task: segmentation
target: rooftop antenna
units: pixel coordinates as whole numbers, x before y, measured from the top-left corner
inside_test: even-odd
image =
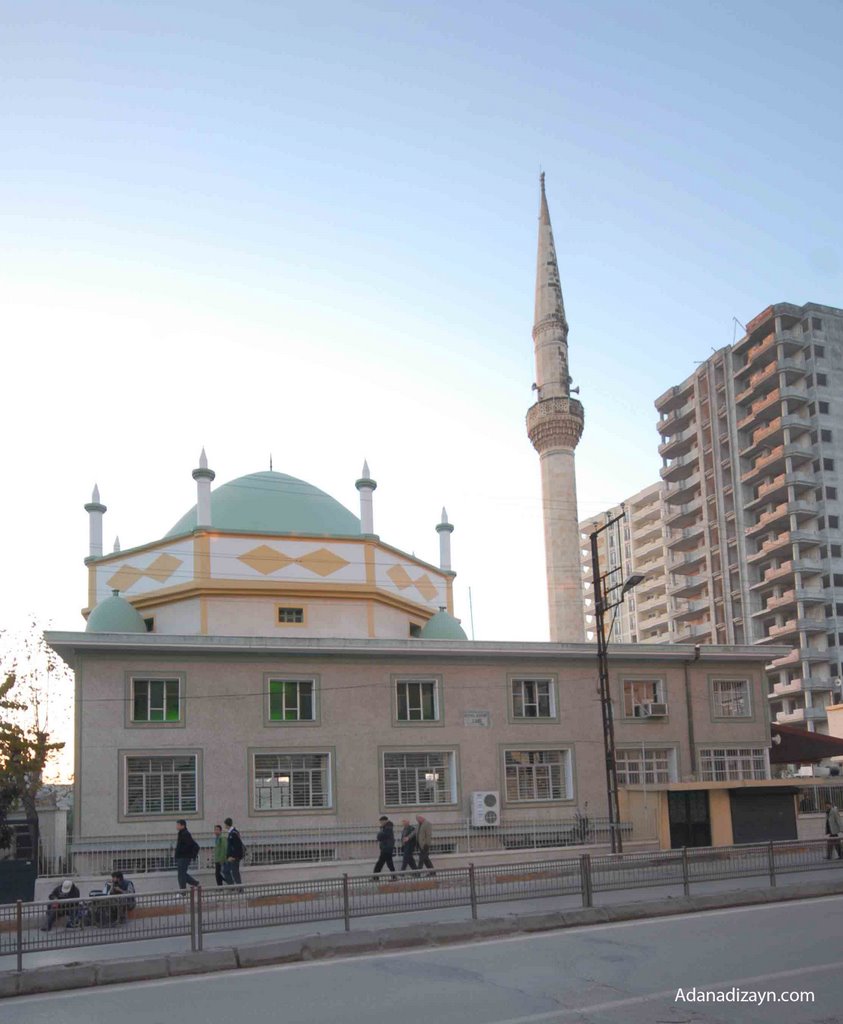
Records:
[[[745,333],[747,333],[747,329],[745,325],[740,322],[734,315],[732,318],[733,322],[733,339],[732,343],[734,346],[736,339],[736,329],[739,325]]]
[[[468,589],[469,605],[470,612],[471,634],[471,638],[473,642],[475,640],[475,636],[474,621],[473,612],[472,591],[470,586]]]

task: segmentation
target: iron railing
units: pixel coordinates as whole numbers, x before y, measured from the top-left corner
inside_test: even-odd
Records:
[[[181,936],[188,938],[192,949],[202,949],[204,935],[226,931],[336,920],[349,930],[353,918],[466,906],[477,919],[479,905],[518,900],[557,897],[577,897],[585,907],[593,905],[595,893],[681,885],[686,896],[694,885],[750,877],[765,878],[773,887],[783,875],[827,868],[836,844],[823,839],[710,848],[689,848],[644,854],[590,855],[508,864],[491,864],[389,875],[347,875],[323,879],[115,896],[92,895],[59,905],[60,915],[50,931],[43,931],[51,905],[49,901],[0,905],[0,956],[15,956],[20,971],[24,953]]]

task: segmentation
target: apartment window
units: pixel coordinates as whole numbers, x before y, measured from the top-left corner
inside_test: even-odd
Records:
[[[825,607],[825,618],[832,618],[834,615],[834,606],[828,603]]]
[[[814,347],[814,356],[817,358],[824,358],[825,354],[824,346],[816,345]]]
[[[640,748],[620,749],[616,751],[617,782],[621,785],[645,785],[674,782],[674,752],[672,748]]]
[[[834,470],[834,460],[830,458],[823,458],[822,462],[823,464],[823,470],[830,471]]]
[[[331,754],[327,752],[276,752],[276,753],[253,753],[253,775],[254,807],[255,811],[265,811],[291,809],[311,809],[328,808],[332,806],[330,767]]]
[[[813,471],[816,472],[814,473],[819,472],[820,468],[820,461],[818,460],[814,460],[812,464]]]
[[[817,318],[812,318],[811,320],[812,328],[815,330],[822,330],[822,323],[821,319]]]
[[[126,816],[139,816],[163,814],[195,813],[197,809],[197,756],[193,754],[161,756],[127,756],[125,760],[126,784]]]
[[[383,772],[384,804],[388,807],[452,804],[456,802],[456,790],[455,755],[453,751],[424,751],[390,752],[383,752]]]
[[[839,528],[839,517],[836,515],[828,515],[828,525],[830,529],[835,529]]]
[[[822,429],[820,432],[820,437],[823,442],[832,442],[832,431],[827,429]]]
[[[832,648],[837,646],[837,639],[836,634],[832,633],[827,635],[827,647]]]
[[[506,799],[512,803],[524,803],[571,799],[570,752],[564,749],[546,750],[517,750],[509,749],[504,752]]]
[[[664,682],[660,679],[649,679],[647,680],[623,680],[624,716],[630,718],[644,718],[649,716],[653,704],[664,705]]]
[[[438,679],[399,679],[395,681],[396,691],[396,717],[399,722],[434,722],[439,720],[439,706]]]
[[[512,717],[516,719],[552,719],[556,717],[555,685],[553,680],[549,678],[539,679],[515,678],[510,681]]]
[[[279,624],[283,625],[304,624],[304,607],[279,606],[277,610]]]
[[[177,723],[181,721],[181,702],[180,697],[181,687],[179,678],[167,679],[131,678],[132,696],[132,723]]]
[[[713,715],[717,718],[751,717],[750,688],[749,680],[743,679],[713,679],[711,684],[712,704]]]
[[[285,679],[269,678],[268,683],[269,721],[276,722],[314,721],[316,717],[315,680],[311,678],[305,679]]]
[[[835,606],[836,608],[836,612],[837,616],[843,616],[843,604],[839,603],[838,602]]]
[[[820,414],[828,414],[830,409],[829,403],[821,400],[818,404]]]
[[[827,374],[823,373],[816,373],[815,375],[816,385],[823,387],[827,386]]]
[[[830,500],[837,500],[837,491],[836,487],[827,486],[825,489],[826,498]]]
[[[698,760],[701,781],[733,781],[765,779],[769,777],[765,748],[727,748],[700,748]]]
[[[830,549],[831,557],[837,558],[841,557],[841,545],[837,544],[831,544]]]
[[[836,587],[843,587],[843,574],[834,573],[833,576],[833,585]]]

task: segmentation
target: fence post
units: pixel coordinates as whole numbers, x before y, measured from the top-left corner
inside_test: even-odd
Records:
[[[476,888],[475,867],[474,863],[470,863],[468,868],[469,878],[471,913],[473,920],[477,920],[478,915],[477,910],[477,897]]]
[[[688,850],[686,846],[682,848],[682,865],[683,887],[684,897],[690,897],[690,882],[689,873]]]
[[[189,925],[191,945],[191,951],[196,953],[196,938],[195,915],[195,887],[191,885],[189,888]]]
[[[584,907],[593,907],[593,895],[591,869],[591,858],[589,854],[580,854],[580,874],[582,901]]]
[[[22,956],[23,958],[23,939],[22,908],[22,900],[16,901],[16,918],[17,970],[20,973],[23,969]]]
[[[345,872],[342,877],[343,903],[343,910],[344,928],[346,932],[350,931],[350,909],[349,886],[349,876]]]
[[[776,887],[775,858],[775,853],[774,844],[771,839],[768,844],[768,861],[770,884],[771,887]]]
[[[195,888],[196,898],[196,920],[197,942],[197,948],[200,952],[203,948],[203,890],[201,885]]]

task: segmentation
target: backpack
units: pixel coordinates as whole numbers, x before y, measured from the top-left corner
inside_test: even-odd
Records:
[[[228,841],[232,851],[229,855],[241,860],[245,857],[246,847],[238,830],[235,829],[229,833]]]
[[[199,855],[200,851],[200,847],[195,839],[191,839],[191,843],[189,855],[191,860],[195,860]]]
[[[127,880],[126,885],[126,894],[132,894],[131,898],[125,900],[126,911],[131,911],[135,909],[136,905],[136,899],[133,897],[136,891],[133,883],[131,880]]]

